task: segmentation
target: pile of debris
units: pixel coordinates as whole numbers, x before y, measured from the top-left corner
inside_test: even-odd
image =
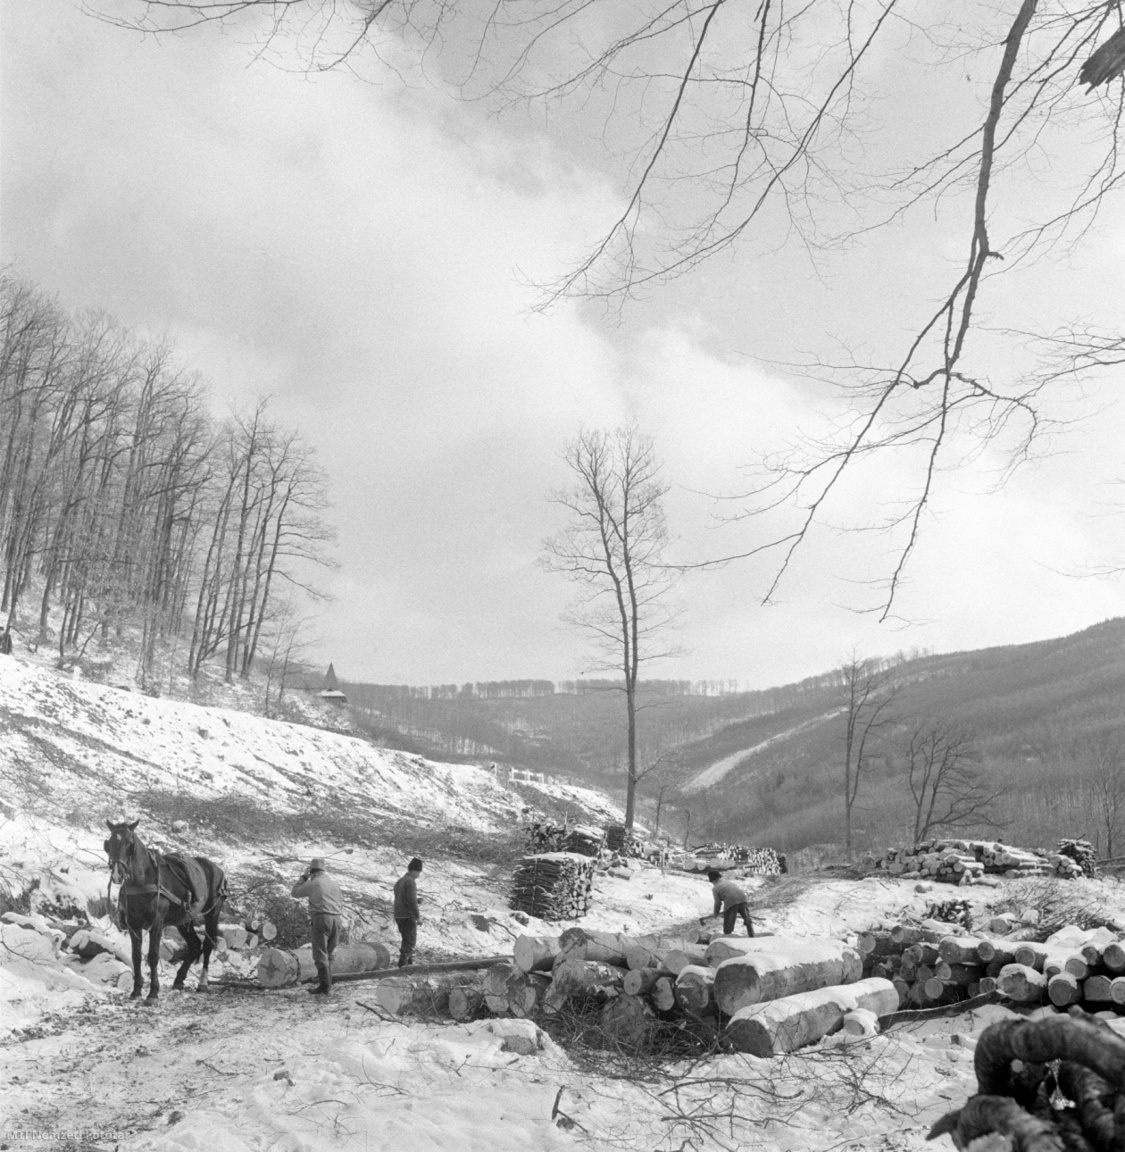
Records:
[[[929,839],[910,847],[889,848],[881,858],[868,853],[863,862],[866,866],[882,870],[904,879],[926,879],[955,884],[978,884],[986,874],[1011,878],[1035,875],[1055,875],[1070,879],[1094,874],[1096,854],[1087,841],[1060,840],[1058,851],[1026,850],[998,842],[955,839]]]
[[[546,920],[565,920],[579,918],[589,912],[596,860],[577,853],[555,852],[524,857],[515,868],[509,907]]]

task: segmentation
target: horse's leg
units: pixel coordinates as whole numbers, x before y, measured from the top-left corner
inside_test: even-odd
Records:
[[[202,946],[201,944],[202,962],[201,972],[196,991],[203,992],[208,991],[209,971],[209,962],[213,950],[215,935],[218,930],[217,918],[209,916],[204,920]]]
[[[150,1006],[155,1003],[159,994],[159,978],[158,967],[163,928],[163,917],[157,913],[149,930],[149,941],[148,960],[150,975],[150,988],[145,1003]]]
[[[176,924],[177,930],[186,943],[186,955],[177,972],[173,986],[173,990],[182,990],[186,977],[191,966],[200,955],[201,947],[194,928],[189,921]]]
[[[143,981],[141,971],[142,933],[140,929],[136,929],[130,926],[129,931],[131,946],[131,953],[133,973],[133,988],[130,998],[135,999],[140,997],[143,990]]]

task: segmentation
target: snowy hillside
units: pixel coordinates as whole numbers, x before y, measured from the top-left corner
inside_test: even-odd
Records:
[[[685,1065],[616,1067],[562,1047],[530,1019],[410,1020],[389,1018],[365,983],[339,984],[327,1001],[298,987],[267,991],[214,965],[210,994],[164,992],[152,1009],[88,978],[43,936],[10,923],[0,927],[0,1146],[42,1152],[562,1152],[672,1152],[676,1149],[826,1152],[848,1148],[911,1152],[951,1145],[924,1141],[930,1124],[973,1092],[972,1053],[981,1028],[1012,1013],[998,1004],[850,1042],[841,1034],[783,1059],[721,1054]],[[508,954],[517,934],[555,935],[569,924],[541,922],[507,908],[512,859],[488,856],[487,844],[514,847],[523,797],[504,788],[482,767],[435,764],[332,733],[70,681],[11,658],[0,658],[0,895],[34,912],[96,907],[106,893],[105,820],[130,817],[148,842],[210,855],[229,872],[233,901],[246,912],[267,892],[285,892],[311,855],[325,855],[344,889],[350,930],[395,947],[389,888],[416,848],[425,856],[419,958]],[[881,919],[920,914],[943,889],[879,875],[859,880],[801,876],[747,880],[758,933],[849,939]],[[621,875],[598,872],[585,927],[638,934],[682,929],[710,910],[711,892],[701,877],[640,865]],[[1125,915],[1125,891],[1115,881],[1072,881],[1066,890],[1076,901]],[[555,786],[551,799],[596,819],[620,815],[597,793]],[[1000,887],[957,890],[982,915],[1005,896]]]

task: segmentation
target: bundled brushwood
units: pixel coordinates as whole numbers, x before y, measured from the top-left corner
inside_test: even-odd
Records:
[[[572,830],[568,824],[558,825],[545,818],[534,819],[526,826],[524,834],[525,847],[530,853],[541,854],[567,851],[566,842]]]
[[[724,1014],[733,1015],[742,1008],[758,1003],[824,987],[852,983],[861,978],[862,962],[857,952],[838,941],[813,939],[795,940],[775,937],[771,948],[724,960],[717,965],[713,989],[715,1002]]]
[[[620,824],[610,824],[605,827],[604,833],[606,846],[608,850],[622,856],[635,857],[640,857],[640,840],[631,830]]]
[[[280,988],[312,979],[316,974],[311,945],[305,945],[295,950],[268,948],[262,953],[257,966],[257,980],[260,985],[267,988]],[[356,944],[342,945],[337,948],[333,960],[333,975],[373,971],[388,968],[390,964],[390,954],[386,947],[376,943],[365,942]]]
[[[723,1033],[736,1050],[762,1057],[773,1056],[808,1046],[840,1028],[847,1013],[862,1010],[872,1012],[877,1017],[890,1014],[899,1007],[899,997],[892,984],[887,980],[869,979],[844,986],[829,986],[743,1007],[732,1016]]]
[[[592,858],[573,853],[556,852],[525,857],[515,869],[509,905],[514,909],[548,920],[577,919],[589,911],[595,862]]]

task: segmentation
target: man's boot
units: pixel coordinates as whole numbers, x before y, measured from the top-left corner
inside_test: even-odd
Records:
[[[330,990],[330,975],[328,967],[322,963],[317,963],[316,968],[319,979],[318,984],[309,989],[310,994],[326,995]]]

